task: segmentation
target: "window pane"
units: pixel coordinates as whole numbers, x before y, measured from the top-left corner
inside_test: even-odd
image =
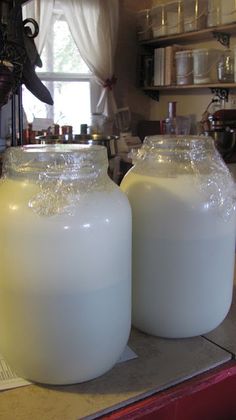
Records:
[[[71,35],[67,22],[61,19],[58,20],[57,14],[54,18],[53,24],[49,30],[49,32],[41,57],[43,64],[43,68],[37,68],[37,72],[52,72],[75,73],[80,73],[91,74],[87,66],[82,59]]]
[[[86,124],[90,125],[90,83],[82,81],[83,82],[45,82],[45,84],[54,98],[54,106],[46,105],[38,100],[25,88],[23,88],[23,104],[28,122],[32,122],[34,117],[37,118],[51,118],[54,122],[60,125],[73,125],[73,134],[80,134],[80,124]]]

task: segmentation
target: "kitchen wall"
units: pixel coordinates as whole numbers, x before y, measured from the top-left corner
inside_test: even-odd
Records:
[[[198,122],[201,118],[202,114],[213,96],[209,88],[189,90],[161,92],[159,102],[149,98],[137,87],[137,64],[138,44],[136,34],[136,25],[137,11],[162,3],[164,1],[154,0],[120,0],[120,15],[121,21],[117,54],[116,69],[118,80],[115,92],[119,106],[124,106],[129,105],[135,120],[141,119],[156,120],[163,119],[167,115],[168,101],[177,101],[177,112],[181,115],[193,115],[193,119]],[[206,47],[211,47],[224,50],[224,47],[212,38],[212,41],[191,45],[191,48]],[[236,89],[232,89],[229,99],[228,107],[236,106],[231,104],[235,102]],[[236,45],[236,37],[231,37],[231,49]]]
[[[151,110],[151,101],[137,86],[137,62],[138,46],[136,32],[136,21],[137,11],[150,7],[152,1],[138,0],[120,0],[120,23],[117,49],[115,67],[115,73],[117,77],[117,83],[115,87],[115,94],[118,107],[122,107],[129,106],[132,112],[133,122],[133,126],[139,119],[149,119]]]

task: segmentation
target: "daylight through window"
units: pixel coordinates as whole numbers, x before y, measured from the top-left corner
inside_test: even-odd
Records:
[[[51,25],[41,57],[43,64],[42,68],[36,68],[37,73],[52,95],[54,102],[53,106],[47,105],[43,103],[36,98],[23,86],[23,104],[28,122],[32,122],[34,118],[49,118],[59,125],[72,125],[74,133],[79,133],[81,124],[86,124],[90,125],[91,107],[91,82],[92,76],[88,68],[82,59],[74,42],[67,23],[61,10],[59,9],[54,9],[53,18],[53,24]]]

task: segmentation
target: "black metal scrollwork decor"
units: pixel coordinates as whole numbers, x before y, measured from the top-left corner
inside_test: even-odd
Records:
[[[35,71],[35,66],[41,67],[42,63],[37,51],[34,41],[39,32],[39,28],[37,22],[33,19],[27,19],[23,22],[22,15],[21,0],[16,0],[12,6],[7,3],[9,8],[8,13],[4,15],[3,23],[0,23],[0,107],[7,102],[10,96],[15,93],[20,85],[24,84],[31,92],[35,96],[41,101],[52,105],[53,101],[49,92],[38,77]]]

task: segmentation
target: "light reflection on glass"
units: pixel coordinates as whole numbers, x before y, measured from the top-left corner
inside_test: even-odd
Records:
[[[18,210],[19,206],[18,205],[10,204],[9,207],[10,212],[11,211],[15,211]]]
[[[91,224],[89,223],[85,223],[84,225],[83,223],[83,228],[90,228],[91,226]]]

